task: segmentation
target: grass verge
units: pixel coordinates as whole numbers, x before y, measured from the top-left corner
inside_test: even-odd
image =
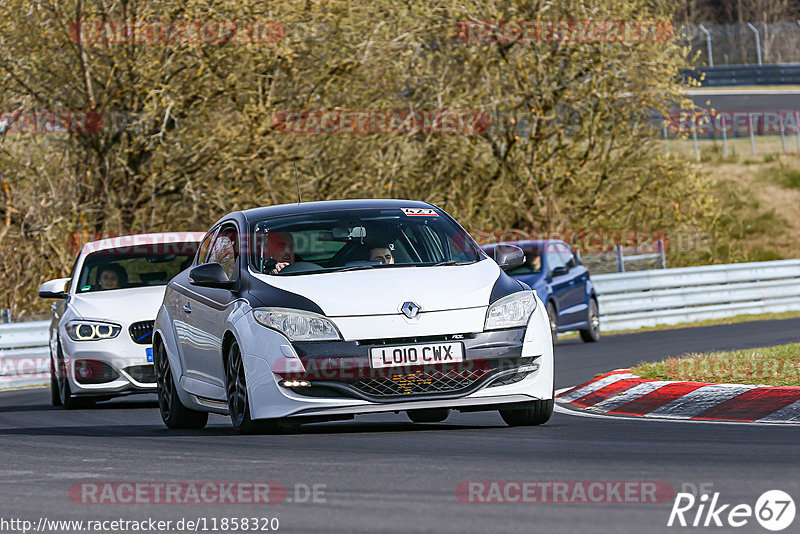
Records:
[[[631,369],[632,373],[645,378],[675,381],[687,381],[785,386],[800,386],[800,344],[794,343],[781,346],[704,354],[689,354],[660,361],[639,364]]]

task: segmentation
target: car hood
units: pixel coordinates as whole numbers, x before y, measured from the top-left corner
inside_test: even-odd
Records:
[[[422,313],[427,312],[484,307],[488,306],[491,292],[501,272],[496,263],[487,259],[472,264],[464,265],[429,267],[403,267],[333,273],[324,273],[293,276],[281,276],[252,274],[258,279],[270,285],[305,297],[316,303],[327,316],[334,317],[373,315],[398,315],[403,304],[410,301],[420,306]]]
[[[147,320],[154,320],[164,296],[166,286],[151,286],[146,287],[122,289],[76,294],[70,297],[70,305],[76,314],[82,318],[86,319],[105,320],[124,323],[128,323]]]

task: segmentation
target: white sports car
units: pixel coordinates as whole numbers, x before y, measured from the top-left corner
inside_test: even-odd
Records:
[[[74,265],[71,278],[56,279],[44,283],[39,290],[39,297],[59,299],[53,306],[54,314],[50,329],[51,381],[51,404],[69,409],[89,405],[93,402],[125,394],[155,392],[156,388],[152,352],[152,331],[154,319],[164,295],[165,287],[171,278],[191,264],[203,233],[161,233],[116,237],[88,243],[82,247]]]
[[[541,425],[553,412],[553,350],[548,315],[534,291],[502,272],[524,263],[524,251],[514,246],[496,247],[493,262],[458,223],[438,207],[419,201],[383,200],[347,200],[281,205],[230,213],[218,221],[205,236],[192,267],[177,275],[169,284],[157,318],[153,338],[160,412],[169,428],[203,428],[210,412],[229,414],[237,432],[272,431],[288,424],[350,418],[357,414],[405,411],[413,422],[444,421],[451,409],[466,411],[498,410],[508,425]]]

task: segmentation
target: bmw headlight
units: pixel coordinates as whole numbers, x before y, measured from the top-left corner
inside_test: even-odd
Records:
[[[91,321],[71,321],[66,326],[66,330],[69,337],[75,341],[88,341],[108,339],[114,338],[118,336],[121,330],[121,326],[116,324]]]
[[[537,307],[535,293],[529,290],[527,291],[520,291],[499,299],[489,307],[485,323],[485,330],[492,330],[524,326],[526,325],[531,315]]]
[[[255,320],[265,326],[281,332],[292,341],[339,341],[341,337],[335,325],[324,316],[314,313],[296,310],[279,308],[258,308],[253,311]]]

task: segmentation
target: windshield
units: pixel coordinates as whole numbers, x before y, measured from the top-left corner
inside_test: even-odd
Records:
[[[274,218],[254,222],[251,226],[252,246],[251,267],[256,273],[286,275],[349,270],[463,264],[479,261],[484,257],[473,239],[443,212],[436,209],[402,208],[384,209],[338,210]]]
[[[526,261],[520,266],[506,271],[510,275],[517,275],[540,274],[542,271],[542,254],[541,250],[528,247],[521,247],[525,254]]]
[[[198,244],[194,243],[179,244],[180,253],[165,253],[156,250],[163,247],[155,247],[137,246],[135,251],[130,247],[97,251],[88,255],[83,264],[77,286],[78,293],[151,286],[163,286],[192,263]]]

